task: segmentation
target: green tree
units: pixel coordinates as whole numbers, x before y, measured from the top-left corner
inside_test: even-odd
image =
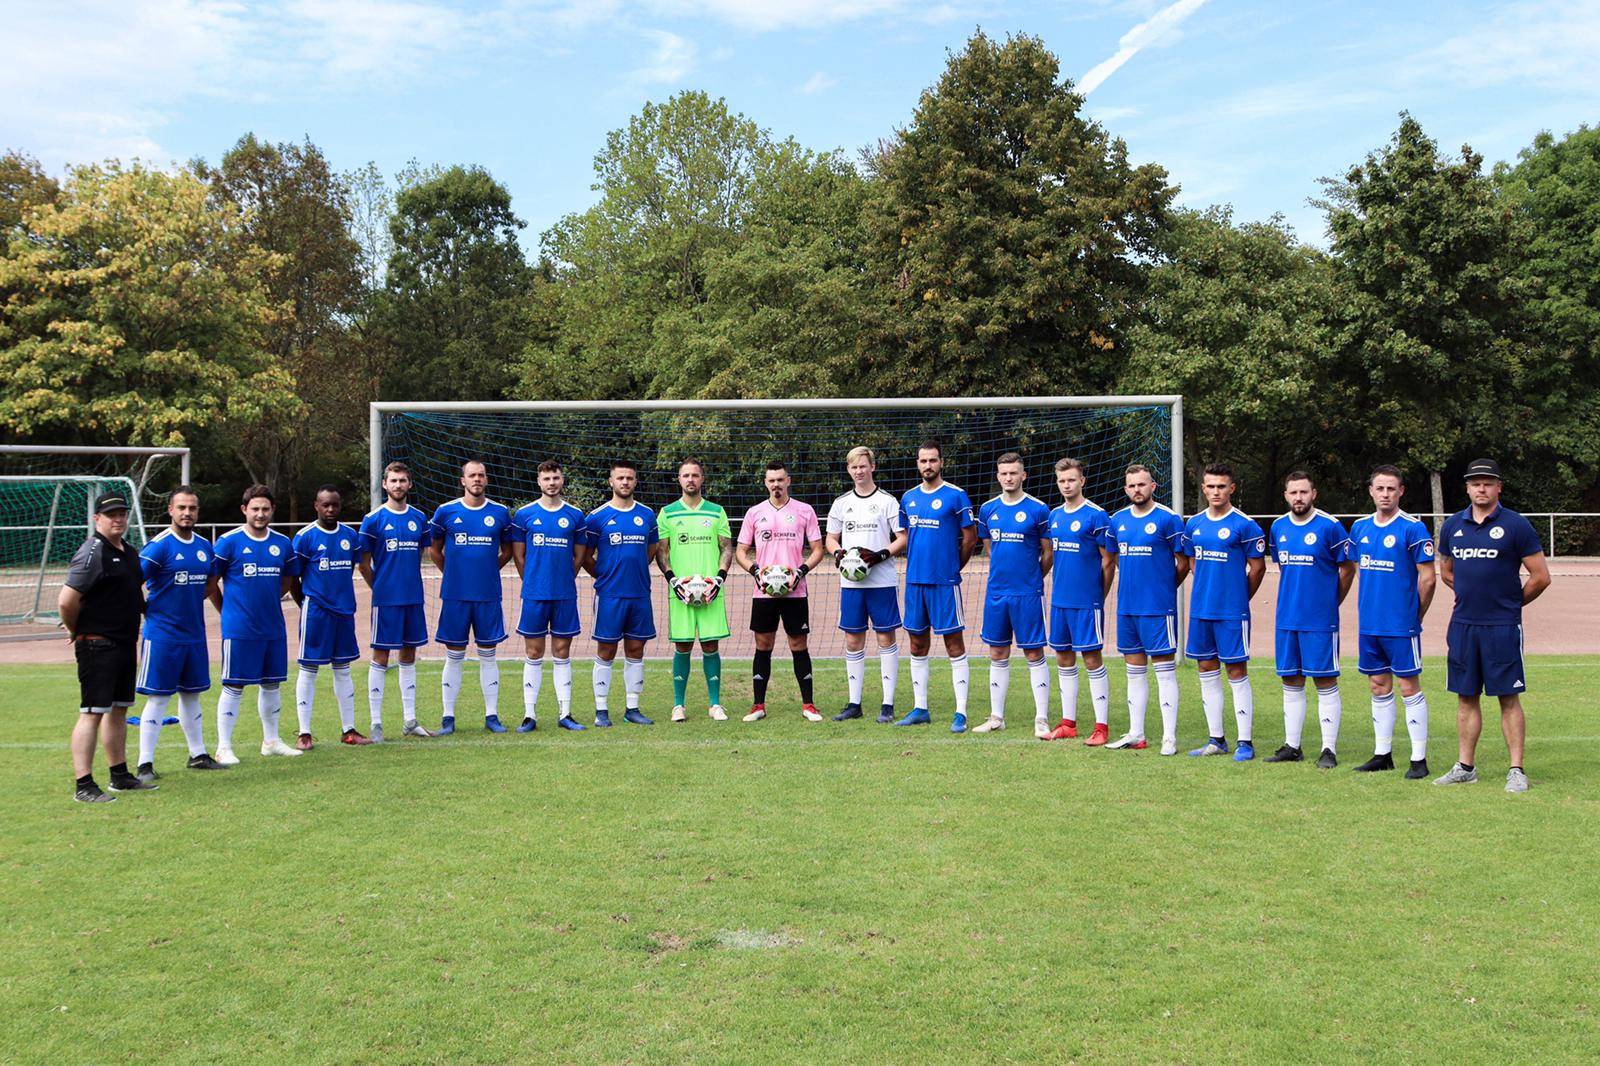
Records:
[[[0,310],[0,425],[17,434],[135,444],[212,444],[236,452],[253,478],[264,475],[253,463],[259,439],[301,412],[292,376],[265,343],[285,311],[272,303],[264,279],[283,264],[250,241],[237,209],[214,201],[207,185],[191,175],[109,164],[74,169],[57,202],[29,209],[0,262],[0,286],[14,294]]]
[[[1299,244],[1281,218],[1235,226],[1228,208],[1216,208],[1203,212],[1176,211],[1164,247],[1167,260],[1152,270],[1143,318],[1129,332],[1128,358],[1115,391],[1127,393],[1178,393],[1185,398],[1185,462],[1196,483],[1204,463],[1221,458],[1234,464],[1251,509],[1276,507],[1276,482],[1293,467],[1304,465],[1331,472],[1344,468],[1342,424],[1349,416],[1355,393],[1342,370],[1341,295],[1334,265],[1327,255]]]
[[[1546,131],[1539,134],[1514,165],[1500,164],[1494,169],[1497,186],[1525,223],[1529,233],[1522,273],[1537,288],[1531,302],[1533,326],[1539,337],[1538,350],[1526,369],[1524,391],[1538,410],[1523,428],[1534,448],[1524,472],[1560,495],[1549,506],[1580,504],[1585,490],[1592,496],[1582,509],[1592,509],[1600,467],[1600,129],[1585,126],[1559,140]]]
[[[37,159],[15,150],[9,150],[0,157],[0,240],[12,234],[21,223],[23,216],[29,209],[56,202],[60,195],[60,184],[45,173]]]
[[[1527,401],[1519,386],[1528,352],[1525,316],[1529,287],[1522,274],[1520,250],[1526,239],[1525,229],[1482,171],[1482,157],[1465,145],[1459,158],[1444,156],[1414,118],[1406,113],[1389,144],[1349,170],[1343,179],[1323,180],[1333,250],[1353,295],[1354,357],[1365,382],[1364,399],[1350,414],[1361,418],[1367,440],[1430,474],[1434,511],[1444,510],[1442,471],[1472,449],[1515,450],[1503,431],[1528,413]]]
[[[1126,329],[1136,319],[1150,260],[1159,254],[1158,238],[1175,191],[1158,165],[1131,166],[1124,143],[1081,114],[1082,100],[1060,76],[1058,61],[1036,37],[1016,36],[999,43],[979,32],[950,61],[936,85],[924,92],[911,121],[872,163],[877,182],[870,263],[877,371],[870,379],[872,388],[894,392],[1037,394],[1099,390],[1112,378]]]
[[[516,235],[525,224],[513,214],[510,193],[483,168],[455,166],[401,187],[390,224],[392,247],[379,314],[385,354],[380,393],[385,398],[429,400],[498,398],[510,388],[512,368],[524,342],[519,330],[532,277]]]

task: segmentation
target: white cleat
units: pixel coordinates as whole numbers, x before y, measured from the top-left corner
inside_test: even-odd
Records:
[[[281,739],[269,741],[264,741],[260,750],[262,756],[283,756],[287,757],[300,756],[302,752],[284,743]]]
[[[1034,734],[1036,739],[1047,741],[1052,739],[1052,728],[1049,723],[1048,719],[1036,719],[1034,726]]]
[[[1118,739],[1107,744],[1106,747],[1111,750],[1117,750],[1135,748],[1142,748],[1147,746],[1146,738],[1141,734],[1136,734],[1129,732]]]
[[[671,721],[676,722],[683,722],[687,720],[687,715],[686,708],[680,704],[672,708],[671,715]]]
[[[428,738],[434,735],[424,727],[422,727],[418,721],[414,720],[405,723],[403,730],[403,735],[417,737]]]
[[[996,715],[991,714],[985,722],[973,728],[972,732],[981,734],[1002,731],[1005,727],[1005,722],[1003,718]]]
[[[234,752],[230,747],[219,747],[214,757],[216,762],[228,766],[233,766],[238,765],[240,761]]]
[[[1178,754],[1178,744],[1176,738],[1172,736],[1165,736],[1162,741],[1160,751],[1161,756],[1174,756]]]
[[[712,705],[709,709],[709,716],[711,720],[718,721],[726,721],[728,717],[724,708],[720,705]]]

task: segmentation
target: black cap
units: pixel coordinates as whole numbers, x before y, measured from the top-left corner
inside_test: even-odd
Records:
[[[1491,477],[1497,480],[1503,480],[1498,463],[1492,459],[1480,458],[1472,461],[1466,469],[1465,479],[1470,479]]]
[[[108,492],[102,494],[96,499],[94,513],[98,515],[119,511],[129,511],[129,504],[127,498],[119,492]]]

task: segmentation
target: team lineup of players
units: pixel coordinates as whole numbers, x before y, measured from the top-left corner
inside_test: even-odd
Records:
[[[1026,492],[1024,460],[1010,452],[997,461],[998,494],[975,509],[965,491],[944,481],[942,448],[929,442],[917,454],[920,483],[897,499],[875,485],[875,454],[857,446],[844,459],[853,486],[833,502],[825,518],[790,494],[785,464],[772,462],[764,473],[768,498],[746,512],[735,541],[726,511],[703,496],[705,465],[691,458],[678,467],[681,497],[656,513],[635,498],[637,469],[619,460],[609,470],[610,499],[587,514],[564,499],[565,473],[554,460],[538,467],[539,498],[514,512],[489,498],[487,467],[473,460],[461,467],[461,496],[428,515],[409,503],[410,471],[397,461],[383,471],[384,501],[354,530],[340,523],[341,495],[327,486],[316,496],[317,519],[291,538],[269,529],[275,501],[262,485],[245,492],[243,525],[210,544],[195,532],[199,500],[186,488],[171,497],[171,525],[141,552],[149,597],[137,689],[143,696],[138,773],[150,778],[161,723],[175,694],[193,768],[234,765],[233,734],[246,687],[257,686],[264,755],[297,755],[312,747],[312,709],[319,667],[330,666],[345,744],[381,743],[388,673],[397,672],[405,735],[424,737],[455,732],[467,647],[476,644],[486,729],[500,734],[498,646],[506,640],[500,570],[511,561],[522,579],[517,634],[524,639],[522,732],[536,730],[547,650],[560,728],[583,730],[574,715],[571,644],[580,631],[577,573],[594,581],[593,726],[609,728],[614,664],[623,651],[624,720],[643,726],[644,650],[658,634],[650,596],[652,563],[668,583],[675,722],[686,719],[693,647],[699,644],[710,718],[722,721],[720,641],[730,635],[723,588],[734,565],[758,577],[749,614],[756,645],[749,723],[763,718],[778,626],[785,631],[806,720],[821,721],[813,697],[806,576],[827,556],[842,562],[838,626],[845,634],[848,698],[834,721],[864,718],[866,633],[876,635],[881,691],[878,723],[928,725],[932,637],[944,641],[954,699],[951,732],[967,732],[969,680],[960,574],[982,540],[991,552],[980,639],[989,648],[989,710],[974,733],[1004,730],[1013,644],[1023,652],[1040,740],[1077,737],[1081,656],[1094,722],[1084,744],[1144,750],[1150,671],[1155,673],[1162,756],[1178,754],[1177,606],[1179,585],[1193,578],[1185,655],[1197,662],[1208,741],[1188,754],[1254,759],[1254,703],[1249,673],[1250,607],[1270,554],[1280,563],[1275,661],[1283,686],[1284,742],[1267,761],[1300,761],[1310,678],[1317,697],[1321,767],[1334,767],[1341,721],[1339,607],[1359,573],[1359,671],[1369,678],[1376,750],[1358,770],[1391,770],[1398,686],[1410,739],[1410,779],[1427,776],[1428,707],[1420,687],[1420,632],[1435,587],[1434,544],[1422,522],[1398,509],[1404,479],[1395,467],[1378,467],[1368,485],[1376,510],[1349,529],[1315,507],[1316,485],[1303,471],[1285,479],[1286,512],[1267,532],[1231,505],[1236,483],[1226,465],[1207,466],[1202,485],[1207,509],[1186,520],[1154,499],[1159,485],[1148,467],[1133,465],[1124,474],[1128,504],[1113,514],[1084,497],[1085,468],[1070,457],[1054,464],[1061,503],[1053,508]],[[441,726],[429,731],[416,717],[416,651],[429,642],[421,569],[425,553],[441,572],[440,610],[432,639],[445,646]],[[352,663],[361,656],[355,632],[355,573],[371,586],[370,734],[357,731]],[[203,607],[208,598],[220,612],[223,647],[215,758],[205,750],[198,694],[210,687]],[[283,595],[301,604],[296,745],[281,740],[279,686],[289,677]],[[1127,672],[1127,731],[1111,737],[1105,605],[1114,580],[1118,582],[1115,642]],[[900,628],[910,638],[912,710],[896,719]],[[1049,647],[1054,653],[1060,718],[1051,726]],[[1236,725],[1231,749],[1224,726],[1229,691]],[[903,602],[893,556],[905,555]]]

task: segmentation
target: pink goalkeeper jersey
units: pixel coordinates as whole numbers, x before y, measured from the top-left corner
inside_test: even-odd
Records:
[[[819,543],[823,540],[815,510],[809,505],[791,498],[782,508],[774,508],[768,499],[748,509],[740,526],[739,543],[754,547],[758,569],[777,564],[796,570],[806,559],[806,542]],[[790,597],[807,595],[806,582],[803,577]],[[756,598],[770,598],[758,586],[754,594]]]

